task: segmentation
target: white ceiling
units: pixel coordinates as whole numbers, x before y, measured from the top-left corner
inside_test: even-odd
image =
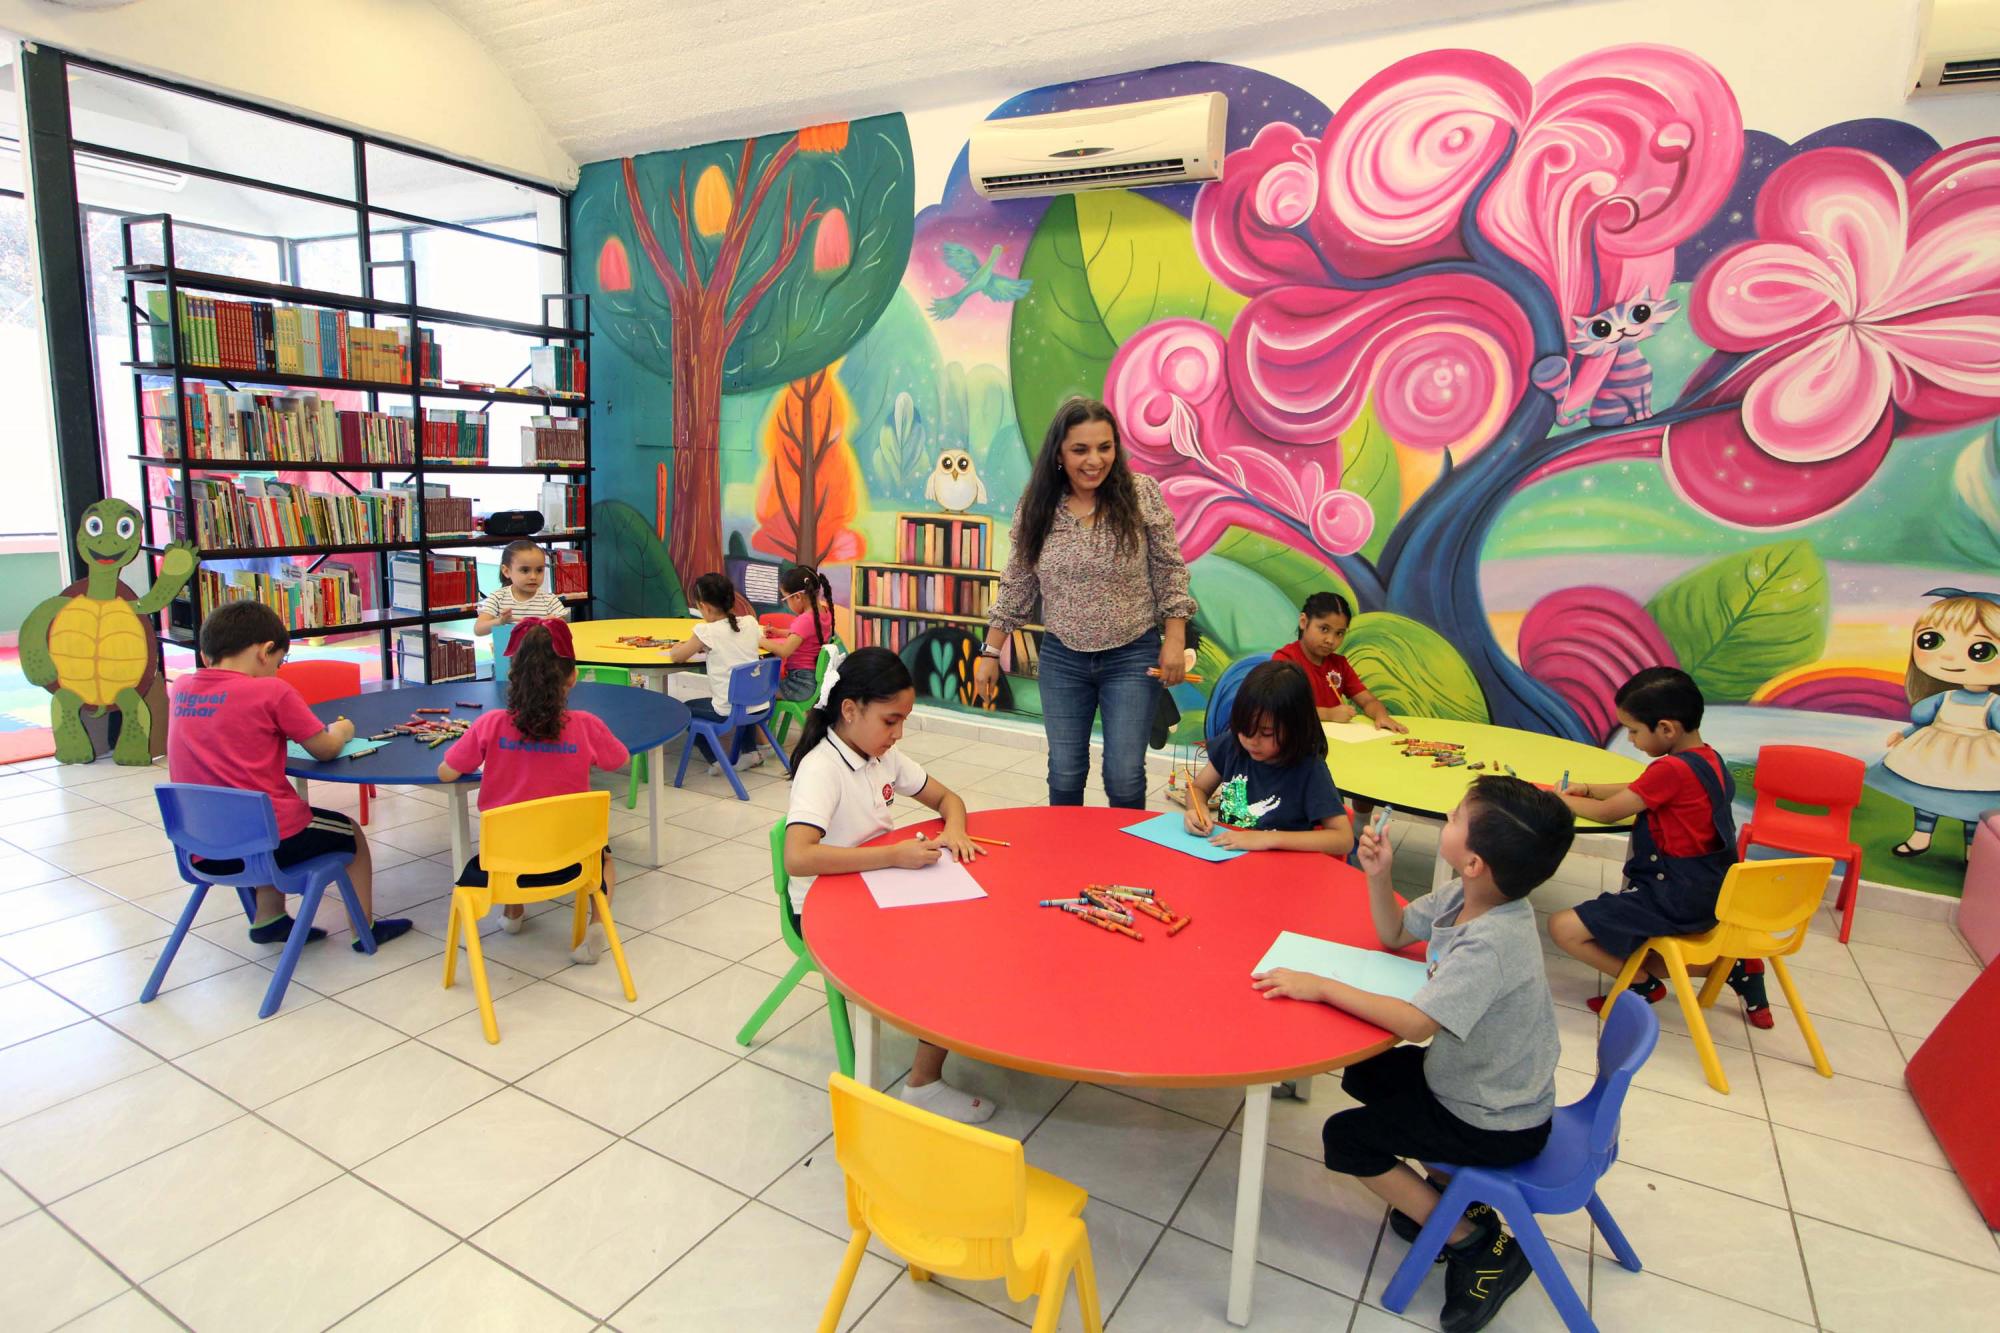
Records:
[[[491,52],[565,149],[579,162],[868,115],[1010,94],[1044,84],[1189,60],[1217,60],[1554,3],[1561,0],[1008,0],[1003,4],[929,0],[433,0]]]

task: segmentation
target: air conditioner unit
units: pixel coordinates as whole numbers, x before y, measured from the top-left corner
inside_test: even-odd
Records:
[[[1920,36],[1909,96],[1913,98],[1969,91],[2000,91],[2000,0],[1927,0],[1920,14]]]
[[[1226,149],[1227,99],[1221,92],[986,121],[975,130],[968,146],[968,167],[975,190],[989,198],[1041,196],[1101,189],[1133,188],[1219,179]]]

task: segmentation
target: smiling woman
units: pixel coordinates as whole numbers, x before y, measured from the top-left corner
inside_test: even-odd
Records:
[[[1188,574],[1158,482],[1129,468],[1115,417],[1103,402],[1079,397],[1066,400],[1056,411],[1014,519],[1010,560],[988,619],[987,639],[975,667],[975,694],[988,700],[998,691],[1000,644],[1031,618],[1038,595],[1045,634],[1038,678],[1049,751],[1049,804],[1082,805],[1093,724],[1101,712],[1104,744],[1103,781],[1111,806],[1144,808],[1144,753],[1160,690],[1181,682],[1185,672],[1186,622],[1198,607],[1188,591]]]

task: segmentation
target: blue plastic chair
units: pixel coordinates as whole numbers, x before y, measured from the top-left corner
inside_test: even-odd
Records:
[[[1271,659],[1270,653],[1258,653],[1237,659],[1226,668],[1210,693],[1204,723],[1204,736],[1211,741],[1222,734],[1228,726],[1234,699],[1243,680],[1254,668]]]
[[[1633,1076],[1655,1049],[1660,1028],[1650,1005],[1617,1005],[1603,1026],[1598,1043],[1599,1070],[1592,1089],[1579,1101],[1555,1110],[1550,1137],[1542,1152],[1526,1163],[1510,1168],[1466,1167],[1431,1163],[1430,1171],[1451,1173],[1450,1183],[1383,1294],[1385,1309],[1401,1314],[1428,1273],[1455,1222],[1472,1203],[1484,1202],[1506,1220],[1570,1333],[1595,1333],[1596,1327],[1536,1222],[1535,1213],[1558,1214],[1585,1208],[1620,1263],[1629,1271],[1640,1272],[1642,1264],[1596,1192],[1597,1182],[1617,1159],[1620,1113]]]
[[[280,842],[271,798],[262,791],[166,782],[155,788],[164,828],[173,846],[182,875],[194,888],[140,996],[140,1003],[153,1001],[211,886],[234,887],[249,919],[255,923],[255,887],[274,886],[280,893],[301,895],[293,926],[258,1013],[262,1019],[278,1011],[327,885],[336,884],[356,934],[366,953],[376,952],[374,934],[347,874],[351,853],[328,853],[280,868],[272,855]]]
[[[776,657],[766,657],[750,665],[738,666],[731,674],[729,684],[730,717],[713,722],[699,717],[692,718],[673,785],[682,787],[691,756],[697,751],[697,738],[707,738],[712,753],[725,757],[720,768],[740,800],[748,801],[748,795],[733,766],[740,753],[742,728],[760,730],[788,772],[791,764],[771,731],[772,704],[776,701],[782,664]]]
[[[493,655],[493,678],[496,683],[503,683],[508,680],[512,663],[506,655],[507,646],[515,626],[510,623],[495,624],[490,631],[491,646]]]

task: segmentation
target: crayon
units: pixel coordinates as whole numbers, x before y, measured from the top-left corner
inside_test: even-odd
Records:
[[[1166,933],[1170,938],[1191,923],[1191,917],[1179,917],[1169,927]]]
[[[1156,891],[1150,888],[1113,884],[1092,884],[1089,888],[1101,890],[1122,897],[1135,897],[1152,898],[1156,896]]]
[[[1565,769],[1561,777],[1557,790],[1559,794],[1567,792],[1569,784],[1569,770]]]
[[[1143,943],[1144,937],[1138,932],[1128,927],[1117,923],[1088,916],[1079,915],[1078,919],[1104,930],[1122,934]]]
[[[1189,673],[1182,676],[1185,681],[1193,683],[1205,683],[1205,679],[1202,675]],[[1148,675],[1155,678],[1160,677],[1161,673],[1159,667],[1148,668]]]
[[[1132,925],[1134,920],[1130,914],[1112,912],[1099,907],[1088,905],[1081,906],[1065,905],[1060,909],[1072,914],[1085,916],[1104,921],[1115,921],[1121,924]]]
[[[1379,808],[1371,821],[1370,830],[1379,838],[1385,834],[1391,814],[1391,807],[1385,805]]]
[[[1038,901],[1038,906],[1042,908],[1074,906],[1088,906],[1090,900],[1080,897],[1075,898],[1047,899]]]
[[[1011,847],[1011,842],[981,837],[967,834],[968,839],[977,844],[1005,847]]]
[[[393,739],[399,733],[394,730],[390,730],[372,734],[368,739],[375,740],[388,740]]]
[[[438,707],[436,708],[419,708],[414,710],[414,714],[419,716],[426,715],[448,715],[451,710],[446,707]]]
[[[462,708],[483,709],[486,705],[475,701],[459,700],[455,702],[456,706]]]

